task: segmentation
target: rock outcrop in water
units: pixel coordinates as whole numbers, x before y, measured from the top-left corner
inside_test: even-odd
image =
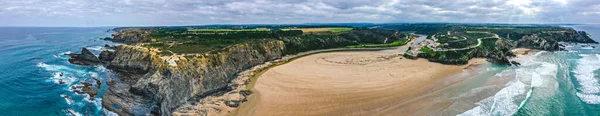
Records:
[[[68,61],[73,64],[88,66],[95,65],[101,62],[100,61],[93,53],[92,53],[87,49],[83,47],[80,54],[76,54],[72,53],[73,54],[65,54],[71,57],[70,58]]]

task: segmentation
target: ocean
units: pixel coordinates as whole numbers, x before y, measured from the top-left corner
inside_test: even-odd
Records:
[[[105,44],[114,45],[111,42],[99,40],[100,37],[110,37],[111,33],[107,31],[109,27],[101,28],[49,28],[21,27],[0,27],[0,96],[0,115],[18,115],[22,116],[27,115],[43,116],[64,115],[106,115],[110,114],[102,110],[101,103],[102,93],[106,90],[105,79],[111,75],[104,67],[100,66],[87,67],[70,64],[67,60],[69,58],[65,53],[79,53],[84,46],[97,55],[101,52],[102,48]],[[90,82],[94,83],[94,77],[103,81],[102,85],[97,96],[95,96],[95,100],[90,100],[88,95],[74,93],[70,86],[81,85],[80,82]],[[60,80],[65,81],[64,85],[59,83]]]
[[[81,48],[87,48],[97,55],[102,51],[105,44],[113,45],[118,44],[98,39],[102,37],[109,37],[112,32],[106,32],[111,27],[83,28],[58,28],[18,27],[0,27],[0,96],[0,115],[115,115],[101,108],[102,93],[106,90],[106,80],[115,76],[102,66],[94,66],[90,67],[73,65],[67,62],[68,57],[62,54],[80,52]],[[600,115],[600,45],[592,45],[597,48],[572,44],[567,47],[568,51],[552,52],[538,52],[528,57],[516,58],[515,60],[523,64],[519,67],[494,65],[490,64],[480,67],[482,71],[477,73],[475,77],[469,79],[446,91],[443,97],[452,100],[453,104],[443,112],[455,112],[448,114],[501,116],[509,115]],[[102,84],[98,89],[99,94],[91,101],[88,95],[75,93],[70,87],[82,84],[80,82],[95,82],[94,78],[101,80]],[[574,25],[575,29],[588,32],[596,41],[600,40],[600,25]],[[66,84],[60,84],[60,79]]]
[[[520,67],[492,65],[480,67],[484,71],[474,78],[460,84],[451,91],[454,95],[449,95],[448,99],[455,100],[453,105],[447,110],[456,110],[459,115],[470,116],[504,116],[508,115],[523,116],[537,115],[542,116],[566,115],[589,116],[600,115],[600,45],[594,44],[570,44],[566,46],[567,51],[548,52],[542,51],[526,57],[515,58],[514,60],[521,63]],[[572,27],[579,31],[587,31],[595,41],[600,41],[600,25],[576,25]],[[494,83],[500,80],[506,83]]]

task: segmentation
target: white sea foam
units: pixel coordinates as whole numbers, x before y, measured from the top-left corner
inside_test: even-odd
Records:
[[[487,85],[489,86],[485,86],[472,89],[468,92],[460,94],[458,97],[451,98],[453,99],[464,98],[474,96],[481,92],[486,91],[492,89],[496,87],[496,85]]]
[[[546,51],[539,51],[541,52],[537,52],[534,56],[537,56],[541,54],[546,53]]]
[[[53,82],[57,84],[61,84],[61,81],[66,84],[71,84],[75,82],[76,80],[77,79],[71,76],[68,76],[72,74],[67,73],[55,72],[52,78],[51,78]],[[60,74],[62,73],[62,75]]]
[[[76,116],[82,116],[82,114],[80,114],[80,113],[75,111],[71,109],[67,109],[67,112],[65,113],[70,114]]]
[[[82,70],[79,70],[67,67],[68,66],[58,65],[51,65],[41,62],[36,65],[39,67],[40,67],[49,72],[52,72],[53,74],[49,81],[51,81],[58,84],[61,84],[61,82],[67,84],[72,84],[78,80],[73,76],[81,76],[86,74],[86,72]]]
[[[494,76],[499,77],[504,77],[502,76],[507,75],[507,73],[511,73],[511,70],[505,70],[501,72],[494,75]]]
[[[63,94],[59,95],[64,98],[67,103],[67,104],[71,105],[73,102],[73,100],[69,99],[70,98],[66,96],[68,95]]]
[[[69,58],[64,54],[69,54],[73,53],[70,51],[66,51],[68,52],[62,52],[58,54],[52,55],[56,58],[59,58],[64,59]]]
[[[598,95],[590,94],[580,93],[576,93],[577,96],[583,101],[589,104],[600,104],[600,96]]]
[[[37,64],[37,66],[43,68],[47,71],[54,72],[71,72],[81,74],[85,74],[86,72],[82,70],[79,70],[71,68],[67,66],[61,65],[52,65],[46,64],[42,62],[41,62]]]
[[[101,51],[106,50],[104,47],[100,46],[95,46],[91,47],[87,47],[87,49],[97,51]]]
[[[540,74],[534,72],[533,74],[532,72],[531,80],[532,78],[531,82],[531,86],[534,87],[540,87],[542,85],[543,81],[540,76]]]
[[[478,116],[501,115],[510,115],[514,114],[517,110],[519,106],[518,104],[515,104],[516,96],[524,95],[528,89],[527,84],[523,83],[517,79],[508,83],[506,87],[502,89],[497,93],[493,96],[487,98],[477,103],[478,106],[459,115],[472,116],[476,115]]]
[[[600,104],[600,96],[594,94],[599,94],[600,92],[600,84],[596,78],[595,77],[594,71],[600,69],[600,55],[597,54],[595,55],[579,54],[582,58],[577,60],[577,67],[572,71],[574,74],[575,78],[580,86],[578,89],[580,92],[577,93],[577,96],[583,101],[589,104]]]
[[[476,107],[459,115],[467,115],[471,116],[474,115],[478,116],[495,115],[511,115],[515,113],[522,107],[526,104],[526,100],[527,100],[533,95],[534,89],[532,89],[538,87],[555,86],[549,82],[556,76],[558,70],[558,66],[554,64],[543,62],[537,62],[532,58],[522,57],[524,58],[515,59],[520,62],[523,62],[521,67],[514,69],[515,73],[515,79],[506,84],[505,87],[495,94],[495,95],[478,102]],[[510,71],[504,71],[496,75],[502,75],[502,73],[506,73]],[[539,51],[536,55],[537,56],[541,54]]]
[[[577,61],[577,66],[573,72],[576,79],[580,85],[578,89],[582,92],[587,94],[594,93],[599,93],[600,91],[600,84],[596,78],[595,79],[594,71],[600,69],[600,61],[598,60],[598,56],[594,55],[595,56],[589,55],[585,55],[581,54],[582,58]]]
[[[120,116],[116,113],[105,109],[102,109],[103,113],[104,116]]]
[[[83,100],[89,103],[95,104],[94,105],[96,109],[97,110],[101,110],[102,108],[102,102],[101,104],[102,98],[94,98],[94,100],[90,100],[91,96],[87,94],[81,94],[84,98]]]
[[[68,52],[63,52],[58,55],[72,54],[72,51],[66,51]]]
[[[521,103],[520,103],[518,108],[516,109],[521,109],[525,104],[529,98],[530,98],[533,93],[533,88],[529,90],[526,95],[525,100],[521,101]]]

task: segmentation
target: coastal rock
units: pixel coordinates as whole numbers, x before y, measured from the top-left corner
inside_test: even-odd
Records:
[[[544,50],[549,51],[553,51],[560,50],[558,41],[550,39],[545,39],[541,37],[536,34],[531,35],[523,36],[517,43],[517,47],[521,47],[526,48]]]
[[[111,41],[113,39],[109,37],[105,37],[103,38],[99,38],[102,40]]]
[[[98,93],[98,91],[93,88],[91,83],[85,82],[81,82],[82,86],[81,85],[71,86],[71,90],[78,94],[87,94],[91,97],[88,99],[92,100],[95,100],[95,97]]]
[[[510,61],[512,65],[516,66],[520,66],[521,64],[515,61]]]
[[[544,33],[538,34],[543,38],[544,38],[548,40],[552,40],[564,42],[586,43],[598,43],[589,37],[589,36],[590,35],[583,31],[577,31],[571,28],[567,29],[569,30],[563,31],[548,31]]]
[[[115,55],[114,52],[108,51],[109,50],[106,50],[102,51],[99,55],[99,60],[106,63],[111,61],[113,60],[115,56],[113,55]]]
[[[210,54],[187,57],[180,57],[180,60],[176,66],[169,66],[157,53],[151,52],[145,48],[126,45],[120,46],[116,53],[116,57],[108,65],[109,69],[117,71],[119,73],[128,76],[120,76],[122,80],[131,86],[130,91],[135,94],[144,96],[159,104],[161,115],[170,115],[171,112],[192,97],[205,95],[226,89],[229,82],[233,79],[235,74],[249,67],[260,64],[266,61],[283,57],[283,42],[279,41],[270,41],[264,42],[258,45],[245,44],[235,45],[218,54]],[[124,109],[133,109],[126,103],[112,102],[119,105]],[[104,96],[114,96],[110,94]],[[111,100],[115,102],[120,100]],[[110,105],[104,107],[111,107]]]
[[[198,98],[228,90],[228,84],[234,79],[236,74],[244,70],[271,60],[279,59],[288,54],[294,54],[305,51],[356,45],[357,41],[339,37],[333,37],[313,38],[309,39],[297,37],[284,37],[277,40],[270,40],[232,45],[216,53],[187,55],[181,56],[165,56],[168,57],[177,57],[178,60],[175,65],[169,65],[166,59],[161,58],[160,54],[144,47],[128,45],[122,45],[117,48],[115,52],[115,57],[107,65],[108,69],[115,71],[119,76],[120,82],[109,85],[109,92],[106,92],[103,97],[103,106],[108,109],[122,115],[129,115],[134,114],[133,110],[137,107],[144,107],[157,110],[150,110],[150,112],[159,112],[159,115],[171,115],[172,111],[178,108],[192,98]],[[147,39],[141,31],[135,32],[126,32],[114,34],[114,40],[123,41],[131,43],[147,41]],[[382,43],[388,35],[384,36],[373,36],[374,38],[363,37],[359,34],[356,39],[363,41],[369,39],[378,40],[376,42]],[[376,34],[386,33],[389,34],[397,34],[397,31],[381,31]],[[251,91],[244,91],[241,95],[250,95]],[[118,87],[121,85],[126,85],[130,87]],[[149,108],[153,106],[160,106],[156,108]],[[355,32],[366,31],[364,30],[359,30]]]
[[[61,79],[59,79],[58,83],[59,81],[59,84],[63,85],[67,83],[65,82]]]
[[[98,91],[91,87],[93,86],[91,84],[86,82],[82,82],[83,86],[84,85],[82,89],[81,89],[83,93],[85,93],[89,95],[90,96],[90,100],[94,100],[96,95],[98,94]]]
[[[95,65],[101,62],[100,61],[93,53],[92,53],[87,49],[86,48],[82,48],[81,54],[65,54],[71,57],[70,58],[68,61],[73,64],[82,65],[86,66]]]
[[[230,107],[238,107],[240,105],[240,101],[232,100],[226,100],[228,101],[224,101],[225,105],[229,106]]]
[[[129,44],[141,42],[146,42],[150,40],[145,38],[147,38],[147,33],[150,33],[145,30],[133,29],[128,29],[126,30],[120,30],[120,32],[112,35],[114,37],[109,41],[124,43]]]

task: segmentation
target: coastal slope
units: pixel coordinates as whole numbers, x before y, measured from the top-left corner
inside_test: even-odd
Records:
[[[158,49],[143,45],[152,39],[148,33],[154,30],[124,29],[119,31],[112,40],[118,42],[124,42],[130,45],[120,45],[116,50],[113,60],[106,66],[119,74],[119,80],[112,81],[109,90],[103,97],[103,107],[122,115],[144,115],[148,114],[165,115],[172,115],[171,113],[185,103],[194,103],[196,99],[200,99],[212,94],[230,90],[235,87],[229,84],[236,76],[241,71],[268,61],[278,59],[286,55],[312,50],[341,47],[363,43],[384,43],[388,40],[395,41],[406,39],[407,36],[402,35],[396,31],[380,30],[354,30],[347,33],[337,34],[304,35],[300,36],[285,36],[278,39],[258,39],[243,43],[229,45],[221,49],[204,53],[165,55],[164,51],[172,49]]]

